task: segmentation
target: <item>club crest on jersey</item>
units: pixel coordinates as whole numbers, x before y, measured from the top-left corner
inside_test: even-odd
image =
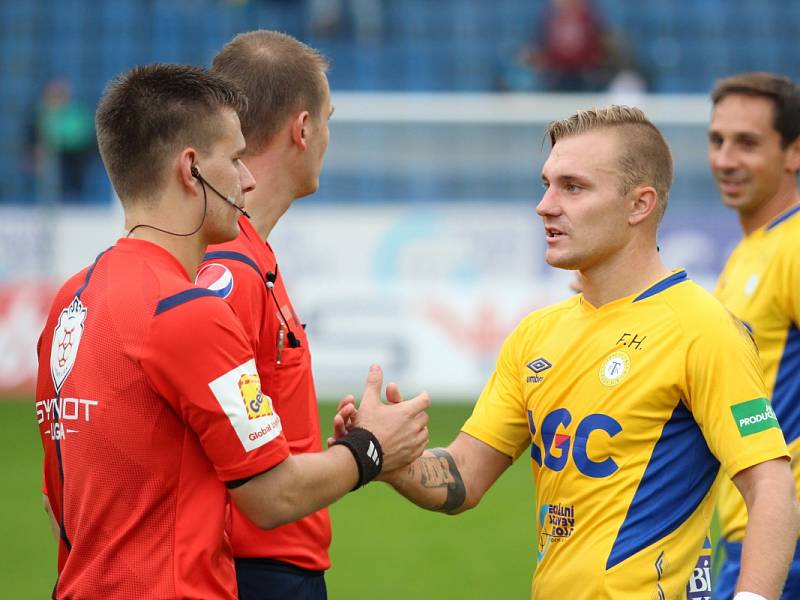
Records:
[[[87,310],[78,297],[75,297],[68,307],[64,308],[59,316],[58,322],[54,331],[51,348],[50,364],[52,378],[57,394],[73,367],[82,335],[87,314]]]
[[[601,382],[608,387],[612,387],[618,385],[627,375],[630,369],[630,359],[627,353],[620,351],[615,351],[606,358],[601,365],[598,373]]]
[[[214,292],[223,298],[227,298],[233,290],[234,284],[234,279],[230,270],[225,266],[219,263],[210,263],[205,265],[198,271],[195,282],[195,285],[206,288]]]
[[[239,379],[238,386],[247,411],[248,418],[251,420],[266,416],[271,416],[273,411],[270,397],[262,392],[260,386],[260,380],[258,375],[242,374]]]
[[[747,281],[744,287],[744,294],[747,296],[751,296],[756,290],[758,286],[760,278],[758,273],[752,275]]]

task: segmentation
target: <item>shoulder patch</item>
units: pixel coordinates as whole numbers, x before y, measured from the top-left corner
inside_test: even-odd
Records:
[[[731,407],[731,411],[737,427],[741,436],[744,437],[772,428],[780,428],[776,415],[768,399],[766,398],[758,398],[736,404]]]
[[[209,383],[209,387],[229,420],[244,448],[248,452],[265,444],[279,436],[282,430],[280,418],[274,410],[271,398],[261,390],[259,378],[254,359],[237,366]]]
[[[226,298],[230,295],[234,288],[234,278],[232,272],[224,265],[216,262],[206,264],[201,267],[196,276],[195,285],[211,290],[221,297]]]

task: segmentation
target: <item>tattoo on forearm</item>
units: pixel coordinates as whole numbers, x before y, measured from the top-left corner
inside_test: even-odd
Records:
[[[466,489],[460,473],[451,455],[445,449],[437,448],[429,451],[435,456],[424,456],[409,468],[409,475],[418,480],[423,487],[430,488],[447,488],[447,496],[443,504],[432,509],[443,512],[449,512],[462,506],[466,498]]]

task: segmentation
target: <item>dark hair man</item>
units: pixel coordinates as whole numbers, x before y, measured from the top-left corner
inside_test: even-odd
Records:
[[[769,395],[793,457],[800,451],[800,288],[800,197],[797,185],[797,172],[800,167],[800,89],[788,78],[768,73],[745,73],[719,80],[712,93],[713,109],[709,133],[709,162],[724,204],[737,212],[744,237],[732,253],[719,279],[716,294],[725,306],[748,325],[757,344]],[[742,543],[748,518],[745,503],[737,489],[727,481],[722,481],[720,495],[721,541],[726,557],[714,587],[714,597],[723,600],[732,598],[743,564]],[[781,599],[800,598],[800,553],[796,548]],[[792,469],[796,485],[800,485],[800,465],[795,459]]]

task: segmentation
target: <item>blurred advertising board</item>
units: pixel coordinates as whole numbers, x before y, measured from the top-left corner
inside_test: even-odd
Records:
[[[521,318],[533,310],[568,297],[572,273],[552,269],[545,264],[543,235],[533,202],[396,204],[304,204],[300,200],[277,225],[270,240],[280,260],[280,267],[300,317],[307,323],[319,396],[330,399],[345,393],[359,393],[369,365],[375,361],[384,367],[387,381],[396,381],[407,395],[426,388],[438,400],[476,398],[492,371],[499,346]],[[121,234],[122,216],[115,210],[62,211],[46,220],[24,211],[0,211],[0,265],[0,395],[32,390],[36,369],[36,343],[57,284],[89,263]],[[722,209],[706,208],[701,219],[686,210],[667,215],[659,242],[667,264],[686,267],[693,279],[710,288],[738,234],[736,225]]]

